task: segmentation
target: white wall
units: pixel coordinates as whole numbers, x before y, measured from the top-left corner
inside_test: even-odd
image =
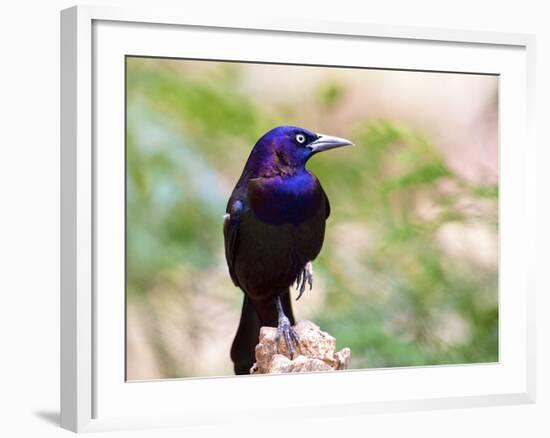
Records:
[[[53,436],[69,433],[56,428],[58,411],[59,319],[59,28],[59,10],[72,5],[69,1],[54,0],[48,2],[33,0],[3,5],[0,15],[0,106],[2,110],[0,121],[0,274],[0,435],[8,437],[23,436]],[[422,0],[376,1],[303,2],[280,0],[269,3],[235,0],[216,4],[210,1],[157,1],[154,6],[197,8],[209,10],[229,17],[246,9],[251,13],[337,20],[536,33],[538,38],[537,69],[537,98],[539,150],[539,193],[538,336],[539,401],[536,405],[369,416],[361,418],[327,419],[280,425],[282,432],[293,436],[313,430],[318,436],[461,436],[513,436],[550,437],[550,383],[548,377],[550,353],[550,324],[546,309],[550,309],[550,281],[541,275],[547,271],[550,221],[548,204],[550,181],[550,141],[547,127],[550,72],[550,16],[544,7],[545,2],[528,1],[516,2],[465,0],[451,2]],[[192,431],[137,432],[141,436],[197,436],[201,431],[216,435],[210,427]],[[128,0],[96,3],[135,5],[148,3]],[[281,435],[275,427],[268,425],[262,436]],[[108,436],[130,436],[130,433],[116,433]],[[238,431],[227,427],[228,436]]]

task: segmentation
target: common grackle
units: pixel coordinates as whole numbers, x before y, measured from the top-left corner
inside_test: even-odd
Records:
[[[260,326],[277,327],[278,338],[283,338],[292,357],[298,339],[293,327],[294,319],[291,305],[289,288],[296,281],[300,297],[308,284],[311,290],[313,278],[312,262],[320,252],[324,240],[325,222],[330,213],[329,201],[318,179],[305,168],[308,159],[318,152],[353,144],[346,139],[313,133],[303,128],[291,126],[282,126],[273,129],[260,138],[254,147],[228,202],[224,219],[225,254],[230,275],[235,285],[241,288],[245,293],[239,326],[231,348],[231,356],[236,374],[248,374],[255,360],[255,346],[258,342]]]

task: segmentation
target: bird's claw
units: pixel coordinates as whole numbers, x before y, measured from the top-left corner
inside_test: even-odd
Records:
[[[282,315],[283,316],[279,317],[277,330],[276,341],[277,349],[279,349],[279,339],[282,337],[284,340],[290,359],[294,358],[295,347],[299,347],[299,339],[297,334],[293,327],[291,326],[290,321],[286,316]]]
[[[313,269],[311,261],[307,262],[304,268],[298,275],[296,282],[296,288],[300,291],[296,299],[296,300],[300,299],[306,288],[306,281],[309,286],[310,291],[312,289],[313,281]]]

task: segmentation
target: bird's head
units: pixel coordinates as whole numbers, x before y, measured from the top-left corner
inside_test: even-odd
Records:
[[[276,173],[292,173],[304,167],[309,158],[319,152],[341,147],[354,145],[350,141],[342,138],[315,133],[303,128],[294,126],[280,126],[271,130],[259,139],[255,146],[251,156],[256,165],[269,173],[270,170]]]

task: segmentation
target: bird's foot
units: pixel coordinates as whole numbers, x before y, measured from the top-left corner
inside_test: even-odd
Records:
[[[286,345],[287,350],[290,356],[290,360],[294,358],[295,347],[299,348],[299,339],[297,333],[291,325],[290,320],[283,314],[279,316],[278,322],[276,340],[276,344],[279,351],[279,340],[282,336]]]
[[[313,281],[313,269],[312,262],[310,261],[306,263],[303,269],[299,274],[296,280],[296,287],[299,292],[298,296],[296,300],[300,299],[306,288],[306,281],[309,286],[310,291],[312,289]]]

